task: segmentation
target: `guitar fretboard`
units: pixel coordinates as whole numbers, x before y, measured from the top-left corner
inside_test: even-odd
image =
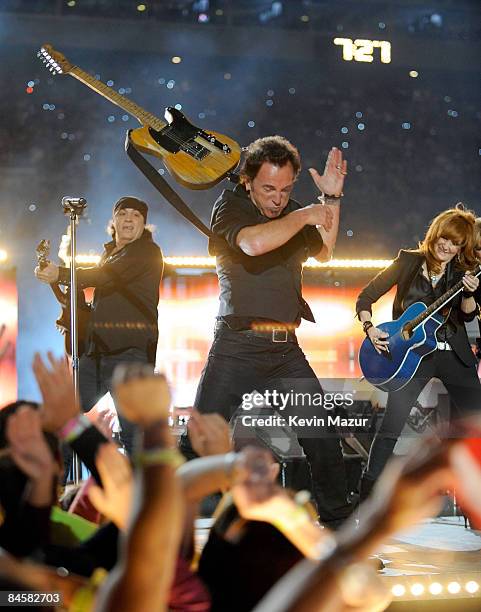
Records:
[[[158,131],[164,128],[168,124],[113,89],[98,79],[83,70],[77,66],[73,66],[69,73],[77,79],[110,101],[138,119],[141,124],[149,126]]]
[[[423,312],[415,318],[410,321],[410,326],[413,330],[424,321],[439,310],[463,288],[463,283],[462,280],[455,285],[441,296],[434,302]],[[476,277],[481,274],[481,267],[478,267],[475,274]]]

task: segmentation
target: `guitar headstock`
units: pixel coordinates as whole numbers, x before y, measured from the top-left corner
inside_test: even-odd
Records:
[[[72,70],[73,66],[65,57],[63,54],[57,51],[49,44],[44,44],[38,52],[37,55],[50,71],[54,74],[67,74]]]
[[[42,239],[36,248],[37,260],[40,267],[44,267],[48,265],[49,261],[48,259],[50,252],[50,241],[46,239]]]

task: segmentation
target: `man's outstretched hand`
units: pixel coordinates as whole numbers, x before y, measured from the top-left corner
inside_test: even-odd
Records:
[[[347,174],[347,161],[343,159],[342,152],[333,146],[328,155],[323,175],[321,176],[315,168],[308,168],[314,182],[320,191],[328,195],[333,195],[337,196],[341,194],[343,189],[345,177]]]

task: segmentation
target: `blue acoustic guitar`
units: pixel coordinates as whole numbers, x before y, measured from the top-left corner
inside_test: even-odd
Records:
[[[450,300],[462,291],[463,285],[461,280],[428,307],[423,302],[417,302],[408,307],[399,319],[375,326],[389,335],[388,351],[377,353],[370,339],[366,337],[361,345],[359,355],[359,364],[364,377],[373,385],[384,391],[397,391],[403,388],[413,377],[424,357],[435,350],[437,346],[436,332],[446,319],[440,312]],[[481,268],[478,268],[475,274],[476,278],[481,274]]]

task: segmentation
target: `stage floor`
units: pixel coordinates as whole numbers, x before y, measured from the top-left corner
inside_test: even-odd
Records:
[[[387,567],[380,573],[387,576],[402,576],[453,573],[466,573],[474,571],[481,571],[481,532],[465,528],[463,517],[443,517],[425,522],[411,531],[405,533],[398,536],[382,548],[379,555]]]

